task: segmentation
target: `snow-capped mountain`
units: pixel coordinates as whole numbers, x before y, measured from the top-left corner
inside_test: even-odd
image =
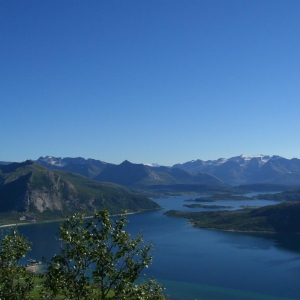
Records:
[[[246,184],[262,182],[271,183],[292,184],[300,184],[300,160],[295,158],[290,160],[279,156],[272,156],[259,154],[251,156],[245,155],[236,156],[228,159],[222,158],[215,160],[204,161],[199,159],[190,161],[182,164],[177,164],[172,167],[176,168],[180,168],[187,171],[196,173],[201,172],[205,172],[216,176],[225,182],[232,185]]]
[[[288,159],[278,156],[260,155],[242,155],[229,158],[220,158],[216,160],[210,160],[204,161],[199,159],[186,162],[182,164],[177,164],[172,167],[173,169],[178,168],[198,176],[198,173],[204,173],[209,174],[223,182],[232,185],[236,185],[256,183],[275,183],[289,185],[300,185],[300,160],[296,158]],[[107,166],[113,165],[99,160],[91,159],[85,159],[81,157],[73,158],[66,158],[48,156],[44,157],[40,157],[36,162],[45,166],[51,169],[58,169],[81,174],[82,175],[94,179],[108,180],[108,178],[102,178],[105,173],[100,176]],[[153,172],[161,172],[165,173],[172,172],[157,164],[140,164]],[[129,170],[125,176],[131,176]]]
[[[227,158],[220,158],[216,160],[210,160],[204,161],[199,159],[197,160],[192,160],[182,164],[175,164],[173,167],[184,169],[191,171],[198,171],[199,167],[200,169],[204,166],[219,166],[226,163],[231,162],[235,162],[241,166],[245,166],[250,163],[254,161],[256,161],[259,165],[263,165],[271,159],[276,159],[281,157],[277,156],[272,157],[268,155],[261,155],[263,154],[255,155],[251,156],[242,154],[242,155],[226,159]]]

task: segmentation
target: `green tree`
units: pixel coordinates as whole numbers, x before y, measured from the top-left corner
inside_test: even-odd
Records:
[[[29,294],[33,289],[33,281],[34,279],[33,274],[26,272],[25,266],[19,266],[20,259],[23,258],[30,249],[30,246],[26,238],[25,238],[19,233],[17,229],[11,229],[13,230],[3,231],[0,234],[0,299],[10,300],[27,299],[31,299]]]
[[[72,217],[68,218],[60,227],[57,235],[60,245],[60,254],[54,255],[49,262],[45,275],[45,283],[43,297],[49,299],[53,299],[58,295],[63,296],[63,299],[99,299],[103,300],[108,299],[114,299],[116,300],[127,299],[135,300],[136,299],[154,300],[165,299],[162,293],[163,287],[154,280],[148,280],[139,281],[141,273],[152,261],[152,244],[144,245],[141,234],[133,238],[123,229],[126,225],[126,220],[125,216],[121,216],[116,220],[112,220],[107,210],[96,212],[92,220],[86,220],[84,214],[76,214]]]

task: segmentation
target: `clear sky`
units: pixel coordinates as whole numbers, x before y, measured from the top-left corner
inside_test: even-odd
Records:
[[[210,159],[227,158],[243,154],[258,154],[279,155],[287,158],[300,157],[300,0],[149,0],[92,0],[86,1],[68,0],[1,0],[0,5],[0,100],[1,152],[0,161],[20,161],[46,156],[94,158],[113,163],[120,163],[126,159],[135,163],[158,163],[164,165],[171,165],[195,159]]]

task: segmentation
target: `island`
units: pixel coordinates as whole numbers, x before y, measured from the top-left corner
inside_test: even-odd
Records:
[[[190,204],[186,205],[182,205],[189,208],[198,208],[215,209],[223,209],[232,208],[232,206],[227,206],[217,205],[213,205],[197,204]]]
[[[192,202],[190,201],[199,202],[215,202],[223,200],[251,200],[252,198],[242,195],[239,194],[237,195],[229,193],[216,193],[216,194],[209,196],[196,198],[192,200],[190,199],[186,201]]]

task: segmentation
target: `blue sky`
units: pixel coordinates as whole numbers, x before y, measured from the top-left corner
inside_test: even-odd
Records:
[[[170,165],[196,159],[208,160],[245,154],[266,154],[300,158],[300,17],[300,0],[254,0],[195,0],[162,0],[58,1],[25,1],[3,0],[0,4],[0,90],[1,161],[21,161],[47,155],[53,156],[94,158],[113,163],[120,163],[126,159],[135,163],[156,163]]]

